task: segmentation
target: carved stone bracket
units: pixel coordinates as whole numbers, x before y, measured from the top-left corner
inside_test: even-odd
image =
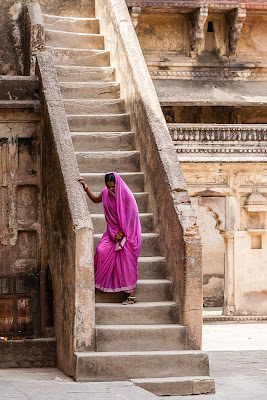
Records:
[[[242,26],[246,18],[246,9],[240,8],[238,8],[232,12],[228,15],[229,31],[229,51],[230,55],[235,55],[236,51],[237,43],[240,38]]]
[[[206,6],[202,6],[194,12],[190,14],[190,18],[192,26],[191,28],[190,37],[190,54],[194,59],[198,53],[198,52],[202,38],[203,40],[204,34],[204,27],[208,14],[208,7]]]
[[[130,10],[130,15],[132,20],[133,26],[137,34],[138,26],[139,18],[141,11],[141,7],[131,7]]]

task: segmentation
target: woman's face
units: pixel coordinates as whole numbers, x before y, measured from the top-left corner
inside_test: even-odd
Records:
[[[107,187],[111,192],[115,193],[115,183],[111,181],[108,181],[106,184]]]

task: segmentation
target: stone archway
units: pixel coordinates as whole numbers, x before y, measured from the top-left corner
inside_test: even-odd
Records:
[[[203,297],[205,306],[218,307],[222,307],[224,303],[224,283],[225,261],[225,248],[224,239],[221,233],[225,225],[224,213],[218,214],[215,210],[216,208],[212,198],[193,197],[191,199],[193,208],[197,216],[202,245],[203,284]],[[223,200],[226,198],[219,198]]]

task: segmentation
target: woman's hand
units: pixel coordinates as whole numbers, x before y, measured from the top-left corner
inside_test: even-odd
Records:
[[[123,237],[125,235],[121,232],[118,232],[116,236],[115,237],[115,242],[119,242]]]
[[[77,180],[79,182],[84,186],[85,184],[84,178],[80,177],[78,177]]]

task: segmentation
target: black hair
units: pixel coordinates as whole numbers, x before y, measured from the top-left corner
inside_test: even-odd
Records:
[[[107,173],[105,176],[105,184],[107,184],[107,182],[114,182],[115,184],[116,179],[115,181],[115,177],[113,173]]]

